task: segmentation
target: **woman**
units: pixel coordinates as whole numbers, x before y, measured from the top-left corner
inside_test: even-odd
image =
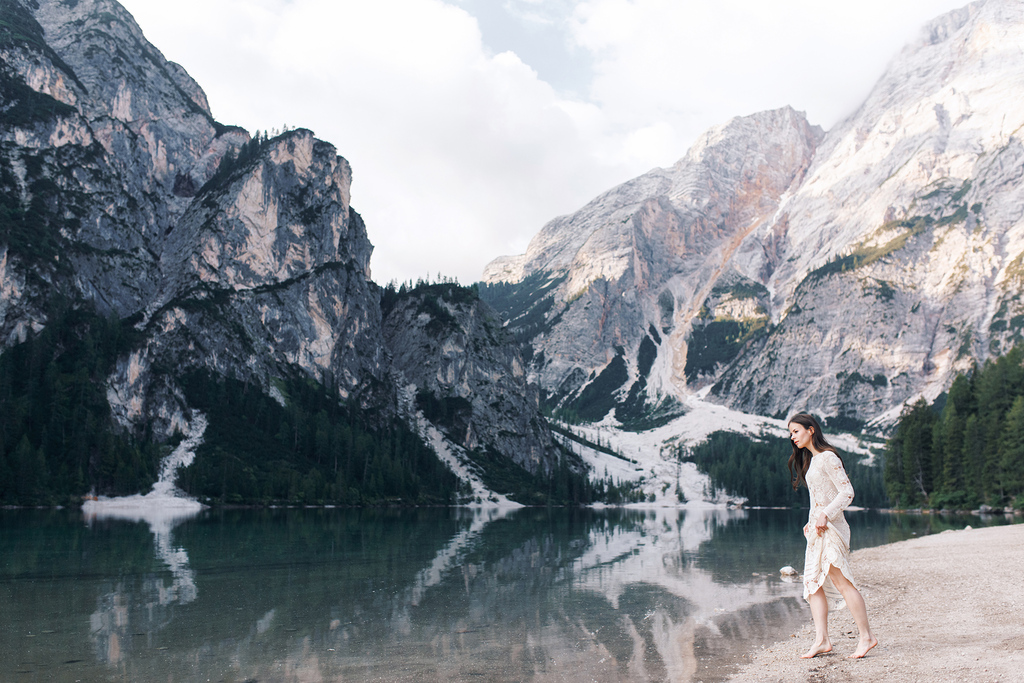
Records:
[[[805,599],[809,602],[815,627],[815,641],[802,658],[810,658],[832,651],[832,646],[828,634],[828,599],[843,597],[859,629],[859,645],[850,658],[861,658],[878,643],[869,627],[864,600],[853,582],[849,564],[850,529],[842,512],[853,500],[854,492],[842,462],[835,450],[826,440],[816,419],[809,414],[797,414],[790,419],[789,426],[793,450],[788,462],[794,490],[802,483],[809,489],[811,506],[808,523],[803,529],[807,544],[803,579]]]

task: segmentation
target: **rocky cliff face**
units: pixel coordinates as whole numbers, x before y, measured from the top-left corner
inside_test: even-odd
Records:
[[[219,138],[202,89],[177,66],[167,62],[144,38],[128,13],[114,2],[34,2],[25,4],[7,0],[3,14],[11,19],[3,47],[3,77],[7,93],[3,132],[4,195],[25,205],[36,201],[37,231],[8,242],[9,249],[31,250],[45,280],[67,276],[103,313],[132,314],[158,295],[160,284],[158,261],[166,233],[189,205],[180,188],[199,187],[209,178],[226,149],[249,138],[236,132]],[[1,332],[18,334],[40,314],[29,307],[23,314],[3,320]],[[204,155],[214,158],[200,164]]]
[[[1008,0],[984,0],[939,18],[899,54],[859,111],[823,137],[788,109],[739,119],[706,135],[673,170],[676,177],[685,169],[694,180],[669,190],[655,180],[670,173],[660,169],[608,193],[572,216],[554,220],[537,235],[525,256],[495,260],[484,274],[488,282],[517,282],[519,290],[536,290],[539,282],[561,277],[542,323],[527,334],[537,352],[533,367],[545,388],[572,401],[571,387],[593,382],[618,354],[632,373],[641,361],[636,339],[647,333],[659,349],[647,387],[652,396],[680,396],[711,383],[716,399],[748,411],[780,416],[801,408],[855,420],[890,419],[904,401],[919,394],[934,397],[971,363],[1004,352],[1021,338],[1020,290],[1024,227],[1024,183],[1021,178],[1024,115],[1016,104],[1024,94],[1024,6]],[[644,216],[666,242],[658,245],[661,261],[643,258],[639,240],[608,240],[607,234]],[[610,388],[619,406],[628,397],[628,379]],[[625,211],[610,198],[637,197]],[[593,320],[573,313],[601,293],[589,302]],[[524,311],[505,307],[513,326]],[[657,343],[652,326],[668,341]]]
[[[268,141],[254,140],[243,149],[251,158],[206,184],[167,235],[160,259],[160,296],[148,303],[138,324],[148,332],[148,343],[122,362],[111,383],[110,399],[118,414],[134,423],[152,420],[154,414],[174,413],[168,406],[147,404],[154,398],[165,402],[169,392],[152,386],[152,367],[201,367],[218,374],[255,382],[269,389],[274,376],[293,369],[334,388],[343,400],[355,396],[367,385],[384,380],[388,370],[381,337],[377,289],[369,279],[370,246],[362,220],[349,206],[350,168],[331,146],[315,139],[310,131],[298,130]]]
[[[684,391],[689,339],[694,324],[703,318],[702,305],[712,295],[724,300],[761,285],[733,267],[734,253],[746,237],[772,219],[784,194],[802,180],[822,133],[789,108],[736,119],[707,133],[672,169],[657,169],[600,196],[577,213],[553,220],[533,239],[525,256],[497,261],[487,271],[489,281],[518,280],[528,292],[516,297],[519,311],[502,304],[512,323],[532,340],[534,369],[541,384],[582,417],[599,418],[586,387],[597,381],[602,393],[619,392],[621,413],[643,415],[643,404]],[[500,288],[484,288],[490,297]],[[700,370],[714,371],[714,364]]]
[[[765,228],[783,237],[775,242],[777,269],[769,267],[772,254],[762,235],[753,236],[742,250],[749,257],[746,268],[772,273],[764,282],[774,293],[772,314],[779,324],[773,334],[726,373],[716,391],[724,401],[770,414],[801,406],[820,406],[825,413],[871,419],[921,393],[932,399],[973,362],[1003,353],[1022,338],[1019,302],[1024,200],[1021,133],[1024,117],[1018,106],[1024,81],[1024,7],[1014,1],[990,0],[975,3],[935,20],[895,60],[862,107],[852,117],[829,132],[802,187],[781,207],[777,222]]]
[[[270,139],[213,121],[202,89],[178,66],[168,62],[148,43],[130,15],[113,0],[0,0],[0,269],[0,338],[9,346],[46,326],[50,300],[60,296],[132,324],[139,340],[130,354],[118,359],[106,393],[115,418],[122,426],[165,438],[186,426],[192,412],[175,378],[196,369],[258,385],[283,402],[274,378],[303,376],[330,388],[337,397],[390,416],[402,411],[398,383],[414,382],[462,395],[470,388],[496,401],[502,388],[529,397],[522,371],[477,310],[459,311],[446,344],[485,349],[457,369],[446,365],[431,385],[415,371],[440,360],[437,349],[414,338],[415,326],[384,337],[379,290],[369,277],[371,246],[363,222],[351,206],[351,168],[335,149],[304,129]],[[533,427],[511,437],[503,432],[519,428],[505,411],[475,397],[459,441],[480,443],[534,471],[549,471],[558,455],[534,405],[516,405]],[[395,340],[397,363],[393,368],[387,340]]]
[[[470,290],[451,285],[439,284],[419,288],[395,301],[383,322],[384,337],[392,355],[392,367],[401,386],[409,387],[415,392],[417,407],[442,428],[452,441],[467,451],[508,454],[516,464],[531,473],[548,473],[557,459],[547,425],[538,415],[538,387],[527,382],[525,365],[519,352],[495,311],[475,297]]]

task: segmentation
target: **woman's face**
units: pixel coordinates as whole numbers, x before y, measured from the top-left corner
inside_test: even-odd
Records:
[[[812,440],[813,428],[807,428],[796,422],[789,423],[790,438],[794,445],[799,448],[809,448]]]

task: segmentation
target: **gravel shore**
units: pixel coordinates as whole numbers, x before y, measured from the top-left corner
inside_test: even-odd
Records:
[[[751,656],[751,661],[728,680],[737,683],[853,682],[920,683],[951,681],[958,683],[1024,682],[1024,546],[1024,524],[1005,526],[953,531],[853,552],[851,567],[867,603],[870,625],[880,644],[860,660],[847,659],[857,645],[857,630],[847,609],[830,612],[830,633],[834,651],[810,660],[798,659],[814,638],[811,624]]]

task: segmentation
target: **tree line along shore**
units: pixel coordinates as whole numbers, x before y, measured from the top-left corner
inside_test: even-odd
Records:
[[[300,378],[286,379],[279,388],[289,401],[283,406],[245,383],[193,373],[183,381],[190,403],[207,413],[211,425],[194,463],[179,474],[180,487],[212,504],[452,504],[465,497],[465,487],[401,420],[375,420],[332,398],[324,387]],[[53,304],[47,327],[0,355],[0,505],[52,505],[73,503],[88,494],[124,495],[147,490],[156,480],[161,458],[173,444],[156,444],[148,434],[130,434],[114,428],[103,380],[137,340],[130,321],[104,318],[59,300]],[[842,454],[861,508],[989,510],[1024,509],[1024,348],[1018,347],[955,378],[949,390],[930,404],[922,400],[906,408],[887,441],[875,450],[874,465],[865,465],[853,454]],[[712,486],[746,498],[749,506],[806,506],[806,495],[792,490],[786,462],[792,447],[786,438],[754,438],[718,431],[696,447],[678,449],[677,459],[691,461],[710,477]],[[478,454],[495,490],[513,491],[526,504],[624,503],[633,500],[627,487],[603,481],[591,481],[567,468],[538,476],[497,464],[486,454]]]

